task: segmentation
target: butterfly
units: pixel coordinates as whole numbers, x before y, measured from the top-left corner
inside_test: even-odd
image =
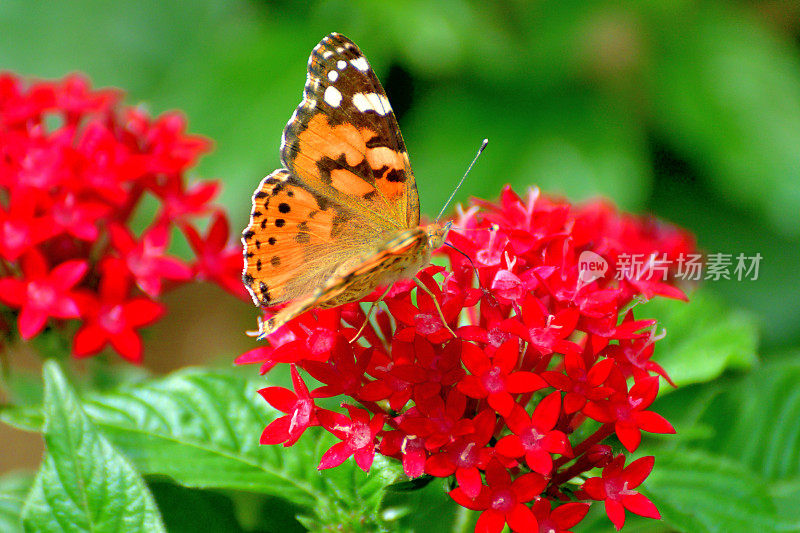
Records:
[[[381,286],[389,286],[400,278],[413,278],[419,269],[429,264],[431,252],[443,245],[451,223],[420,226],[419,198],[406,147],[392,108],[378,79],[357,45],[339,33],[330,33],[311,52],[303,98],[283,131],[280,154],[283,166],[264,178],[253,194],[250,221],[242,236],[244,251],[243,281],[257,306],[267,307],[288,304],[271,318],[259,324],[258,339],[264,338],[293,318],[312,308],[329,308],[359,300]],[[451,331],[439,310],[444,327]]]

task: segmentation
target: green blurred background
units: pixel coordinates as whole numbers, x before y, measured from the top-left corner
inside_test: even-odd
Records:
[[[180,108],[189,117],[189,130],[213,139],[217,148],[197,167],[197,175],[224,181],[222,201],[229,209],[236,234],[246,224],[251,192],[260,179],[278,165],[280,132],[300,99],[309,51],[327,33],[338,30],[359,44],[382,80],[399,119],[417,177],[423,212],[435,215],[485,136],[491,143],[457,197],[495,198],[505,182],[522,191],[533,185],[576,201],[600,195],[610,197],[625,210],[654,214],[693,231],[704,251],[763,256],[757,281],[707,281],[704,290],[720,317],[736,314],[727,337],[748,331],[751,318],[760,333],[760,361],[800,361],[800,245],[800,3],[793,1],[631,1],[469,2],[461,0],[377,2],[340,0],[308,3],[244,1],[63,1],[56,3],[3,0],[0,4],[0,68],[35,77],[54,78],[76,70],[87,74],[95,86],[115,86],[127,91],[127,104],[143,104],[154,113]],[[203,344],[188,338],[179,343],[163,341],[194,315],[181,309],[180,295],[171,306],[177,313],[172,325],[157,329],[150,344],[181,361]],[[226,325],[205,333],[217,340],[241,324],[225,315],[216,317]],[[228,305],[250,322],[255,312],[232,299]],[[704,351],[686,356],[682,364],[703,366]],[[792,479],[797,481],[797,434],[792,444]],[[754,350],[752,345],[736,347],[742,361]],[[792,411],[783,422],[796,426],[800,413]],[[229,352],[253,345],[241,339],[234,348],[221,343]],[[182,296],[200,306],[206,296]],[[701,323],[712,333],[717,324],[713,319]],[[689,316],[686,327],[699,324]]]

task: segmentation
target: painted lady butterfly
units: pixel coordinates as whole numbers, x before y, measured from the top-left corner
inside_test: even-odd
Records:
[[[429,263],[431,251],[442,245],[451,224],[419,226],[420,211],[416,183],[396,118],[380,83],[363,54],[353,42],[338,33],[330,33],[311,52],[303,98],[283,132],[280,151],[283,166],[264,178],[254,193],[250,223],[243,233],[244,263],[243,279],[256,305],[267,307],[290,303],[259,327],[259,339],[264,338],[289,320],[314,307],[329,308],[361,299],[379,286],[388,285],[401,278],[415,276],[418,270]]]

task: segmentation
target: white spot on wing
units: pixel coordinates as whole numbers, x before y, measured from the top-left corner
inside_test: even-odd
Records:
[[[326,50],[322,55],[324,59],[328,59],[329,57],[333,55],[333,52],[329,50]]]
[[[361,112],[373,111],[381,115],[386,115],[392,111],[391,107],[387,99],[384,95],[376,93],[356,93],[353,97],[352,101],[354,106]]]
[[[327,74],[328,79],[332,82],[336,82],[339,76],[338,72],[334,70],[330,70]]]
[[[324,95],[324,99],[326,103],[332,107],[337,108],[340,104],[342,99],[342,95],[340,91],[332,86],[326,88]]]
[[[368,63],[363,55],[355,59],[349,61],[356,68],[362,72],[367,72],[369,68]]]
[[[337,63],[337,67],[340,71],[341,70],[345,68],[347,64],[346,61],[342,60],[339,60]]]

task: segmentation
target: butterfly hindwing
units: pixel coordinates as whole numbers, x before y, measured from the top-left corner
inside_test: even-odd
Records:
[[[284,131],[281,154],[284,164],[303,182],[332,201],[347,206],[361,214],[367,223],[379,230],[415,227],[419,224],[419,204],[415,180],[409,164],[408,155],[393,112],[383,89],[365,57],[354,43],[339,34],[331,33],[312,50],[308,65],[308,76],[303,100]]]
[[[335,208],[309,191],[293,183],[289,171],[280,168],[265,178],[254,194],[250,223],[244,233],[245,261],[244,280],[256,304],[267,306],[279,304],[303,295],[320,280],[331,274],[337,261],[350,247],[337,243],[338,233],[346,231],[346,218]]]

